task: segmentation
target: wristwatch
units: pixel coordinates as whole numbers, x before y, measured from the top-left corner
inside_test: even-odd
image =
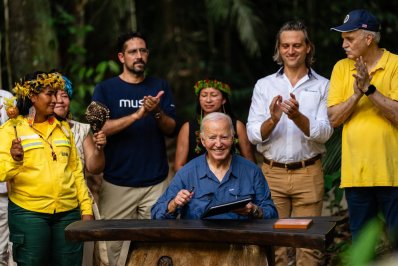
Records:
[[[371,95],[372,94],[376,91],[376,87],[372,84],[370,85],[369,85],[367,90],[364,94],[367,96]]]
[[[159,112],[153,113],[154,118],[158,120],[159,119],[161,118],[162,111],[157,111]]]

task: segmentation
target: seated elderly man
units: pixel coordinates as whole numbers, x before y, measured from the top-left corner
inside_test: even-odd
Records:
[[[216,215],[208,218],[215,219],[262,219],[277,218],[277,212],[270,195],[270,191],[262,172],[256,164],[238,155],[231,154],[231,148],[234,142],[234,129],[230,117],[222,113],[215,112],[205,116],[201,124],[200,133],[201,141],[207,152],[191,161],[178,171],[165,192],[152,208],[152,219],[175,219],[179,214],[181,219],[200,219],[207,207],[250,197],[252,200],[243,207],[229,212]]]

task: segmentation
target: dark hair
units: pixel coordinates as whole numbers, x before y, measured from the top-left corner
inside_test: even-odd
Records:
[[[225,92],[219,91],[221,92],[224,99],[225,99],[225,103],[223,105],[223,109],[219,112],[224,112],[225,110],[225,114],[229,115],[232,118],[230,119],[235,119],[235,115],[233,114],[231,105],[228,94],[225,93]],[[199,100],[200,94],[197,94],[199,95],[195,98],[197,99],[196,106],[196,119],[198,119],[200,121],[202,113],[202,111]]]
[[[33,105],[33,104],[29,98],[30,97],[21,98],[23,97],[18,97],[16,101],[17,102],[16,105],[19,111],[20,115],[26,116],[29,112],[29,110]],[[36,80],[38,75],[40,74],[47,73],[43,71],[37,71],[32,73],[27,74],[22,78],[21,83],[24,83],[25,81]]]
[[[303,22],[301,21],[289,21],[282,26],[276,36],[275,51],[273,56],[273,60],[278,64],[283,66],[283,61],[281,57],[279,49],[280,41],[280,37],[283,31],[302,31],[304,34],[306,44],[310,46],[310,51],[306,56],[305,63],[308,68],[310,68],[314,61],[315,47],[314,45],[309,38],[309,34],[308,33],[307,28]]]
[[[125,43],[129,40],[134,38],[138,38],[143,39],[148,49],[148,47],[147,42],[145,37],[144,36],[141,32],[137,32],[131,31],[133,32],[123,33],[120,35],[119,35],[117,43],[117,52],[124,52],[125,48]]]

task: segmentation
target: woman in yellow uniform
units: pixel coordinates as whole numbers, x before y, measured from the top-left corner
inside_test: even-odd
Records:
[[[14,92],[17,97],[17,107],[21,116],[11,118],[0,127],[0,181],[8,180],[10,184],[9,199],[9,218],[10,240],[13,244],[13,257],[18,266],[28,265],[32,266],[55,265],[81,265],[82,255],[82,244],[65,240],[64,231],[65,227],[74,221],[83,220],[92,220],[92,204],[84,178],[81,164],[68,123],[61,123],[53,115],[56,102],[55,91],[64,88],[64,81],[59,73],[38,72],[28,75],[15,86]]]

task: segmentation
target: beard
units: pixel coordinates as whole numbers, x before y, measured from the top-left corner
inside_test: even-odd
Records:
[[[139,60],[135,62],[134,62],[132,66],[130,66],[126,65],[127,70],[132,73],[138,76],[142,76],[144,74],[146,66],[146,64],[143,60]],[[136,66],[136,64],[142,64],[142,68],[141,66]]]

